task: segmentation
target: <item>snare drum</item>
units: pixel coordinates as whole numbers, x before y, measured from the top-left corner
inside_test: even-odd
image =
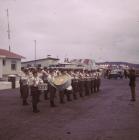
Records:
[[[45,91],[43,90],[48,90],[48,84],[47,83],[43,83],[38,85],[38,90]]]

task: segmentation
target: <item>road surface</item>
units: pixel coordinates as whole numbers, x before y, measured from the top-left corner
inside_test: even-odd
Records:
[[[130,90],[128,84],[128,80],[109,80],[103,79],[102,82],[101,91],[99,92],[71,102],[67,102],[63,105],[59,104],[58,96],[55,103],[58,105],[56,108],[52,108],[49,106],[49,102],[42,99],[38,106],[40,113],[36,114],[32,113],[31,100],[29,98],[30,106],[22,106],[21,100],[19,94],[19,89],[5,90],[0,90],[0,140],[139,140],[139,85],[139,80],[137,80],[137,86],[136,90],[137,98],[136,102],[130,102]]]

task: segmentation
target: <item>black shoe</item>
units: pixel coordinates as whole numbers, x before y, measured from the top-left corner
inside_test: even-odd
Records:
[[[68,102],[73,101],[71,99],[67,99],[67,101],[70,101]]]
[[[73,96],[74,100],[77,100],[77,96]]]
[[[30,105],[27,103],[23,104],[26,105]]]
[[[49,106],[51,107],[58,107],[54,104],[52,105]]]
[[[48,100],[49,100],[48,96],[46,99],[46,97],[43,99]]]
[[[81,96],[83,95],[79,94],[80,97],[83,97]]]
[[[60,101],[60,104],[65,104],[65,102],[64,101]]]
[[[38,101],[39,102],[41,102],[40,98]]]
[[[41,112],[38,110],[33,110],[34,114],[35,113]]]
[[[136,101],[136,99],[132,99],[129,101]]]
[[[56,107],[56,104],[55,106],[54,101],[50,101],[50,106],[52,107]]]
[[[30,105],[26,102],[23,102],[23,106]]]

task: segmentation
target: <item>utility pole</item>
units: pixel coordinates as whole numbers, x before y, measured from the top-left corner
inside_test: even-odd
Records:
[[[35,62],[34,66],[36,67],[36,40],[34,40],[34,46],[35,44],[34,48],[35,47],[34,51],[35,49],[34,55],[35,53]]]
[[[11,51],[11,38],[10,33],[11,33],[10,29],[9,18],[9,12],[7,8],[6,13],[7,11],[7,16],[8,28],[7,32],[8,34],[9,47],[9,51]]]

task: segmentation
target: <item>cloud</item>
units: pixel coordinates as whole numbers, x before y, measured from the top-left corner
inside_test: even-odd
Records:
[[[0,9],[1,7],[0,18],[1,23],[0,26],[1,32],[0,39],[0,43],[3,48],[7,48],[8,44],[6,29],[7,31],[7,24],[5,8],[9,8],[10,16],[10,22],[12,41],[12,49],[17,52],[27,57],[27,60],[34,58],[34,40],[37,40],[37,45],[38,53],[37,55],[39,58],[44,57],[49,53],[53,54],[54,57],[58,55],[61,59],[66,56],[80,58],[84,57],[96,59],[96,61],[127,61],[132,62],[139,63],[139,58],[138,54],[139,50],[138,43],[139,45],[138,37],[139,39],[139,1],[137,0],[104,0],[106,1],[100,0],[69,0],[71,1],[59,0],[56,1],[52,0],[19,0],[21,1],[13,0],[8,0],[4,1],[0,1]]]

